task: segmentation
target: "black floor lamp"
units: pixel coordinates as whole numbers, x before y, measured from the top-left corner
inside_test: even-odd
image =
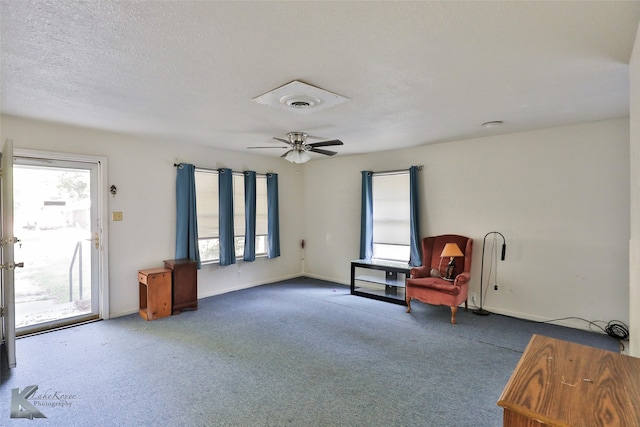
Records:
[[[480,307],[472,312],[475,314],[485,316],[490,314],[490,312],[483,309],[483,284],[484,268],[485,248],[486,240],[489,235],[501,235],[503,242],[502,246],[501,259],[503,261],[505,260],[506,250],[506,242],[505,237],[501,233],[496,231],[493,231],[488,233],[484,236],[482,253],[481,270],[480,293]]]

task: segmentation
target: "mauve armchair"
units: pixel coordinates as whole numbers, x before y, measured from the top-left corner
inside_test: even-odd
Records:
[[[410,277],[406,282],[406,293],[407,313],[411,312],[411,299],[416,299],[424,303],[432,305],[445,305],[451,308],[451,323],[456,325],[456,315],[458,307],[461,303],[465,302],[465,311],[468,310],[468,284],[470,277],[472,254],[472,239],[464,236],[448,234],[439,236],[427,237],[422,240],[422,246],[423,266],[410,269]],[[464,256],[454,258],[456,274],[454,280],[447,280],[443,278],[449,259],[441,259],[442,250],[447,243],[456,243],[462,252]],[[435,270],[433,275],[431,270]]]

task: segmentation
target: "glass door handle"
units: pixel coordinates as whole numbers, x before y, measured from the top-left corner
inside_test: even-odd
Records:
[[[16,263],[12,263],[4,264],[0,264],[0,269],[4,269],[13,270],[16,268],[22,268],[24,267],[24,263],[23,262],[20,262]]]
[[[99,233],[96,232],[94,235],[94,237],[89,239],[85,239],[88,241],[93,241],[95,244],[95,248],[98,249],[99,249],[100,242],[99,237]]]

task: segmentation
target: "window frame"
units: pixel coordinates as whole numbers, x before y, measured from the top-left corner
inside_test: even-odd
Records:
[[[238,214],[235,211],[237,205],[236,196],[242,197],[242,206],[244,207],[244,180],[236,180],[237,177],[244,177],[244,172],[239,172],[233,171],[234,219],[234,249],[236,261],[243,260],[244,254],[244,240],[246,237],[246,231],[241,235],[236,235],[235,231],[236,227],[236,218]],[[198,247],[201,254],[201,264],[216,264],[220,262],[219,251],[219,227],[217,236],[200,236],[200,223],[199,221],[198,228]],[[256,258],[267,258],[267,240],[268,218],[265,211],[263,228],[265,231],[264,235],[256,233],[255,240]],[[263,191],[262,196],[264,200],[265,210],[267,205],[266,173],[256,173],[256,180],[264,180],[264,185],[259,185],[256,181],[256,204]],[[194,172],[195,174],[204,173],[216,175],[216,185],[219,172],[217,169],[212,169],[196,167]],[[202,255],[208,251],[203,250],[202,242],[211,242],[206,247],[213,247],[215,258],[206,258]],[[218,207],[219,199],[219,190],[217,184],[214,189],[214,193],[217,198],[216,208]],[[241,215],[242,227],[244,230],[244,225],[246,209],[243,209],[243,215]],[[201,206],[198,202],[198,190],[196,187],[196,207]],[[236,189],[236,184],[240,185],[242,183],[241,189],[237,192]],[[242,243],[242,252],[239,252],[239,242]],[[219,219],[217,211],[215,215]],[[260,220],[256,215],[256,221]],[[214,250],[217,245],[218,251]],[[258,229],[257,223],[255,228]]]

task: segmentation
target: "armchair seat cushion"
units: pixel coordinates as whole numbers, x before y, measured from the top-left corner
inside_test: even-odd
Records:
[[[411,286],[419,288],[426,288],[436,290],[436,291],[452,295],[456,295],[460,294],[461,289],[459,286],[455,286],[452,282],[437,278],[422,278],[418,279],[409,279],[407,283]]]

